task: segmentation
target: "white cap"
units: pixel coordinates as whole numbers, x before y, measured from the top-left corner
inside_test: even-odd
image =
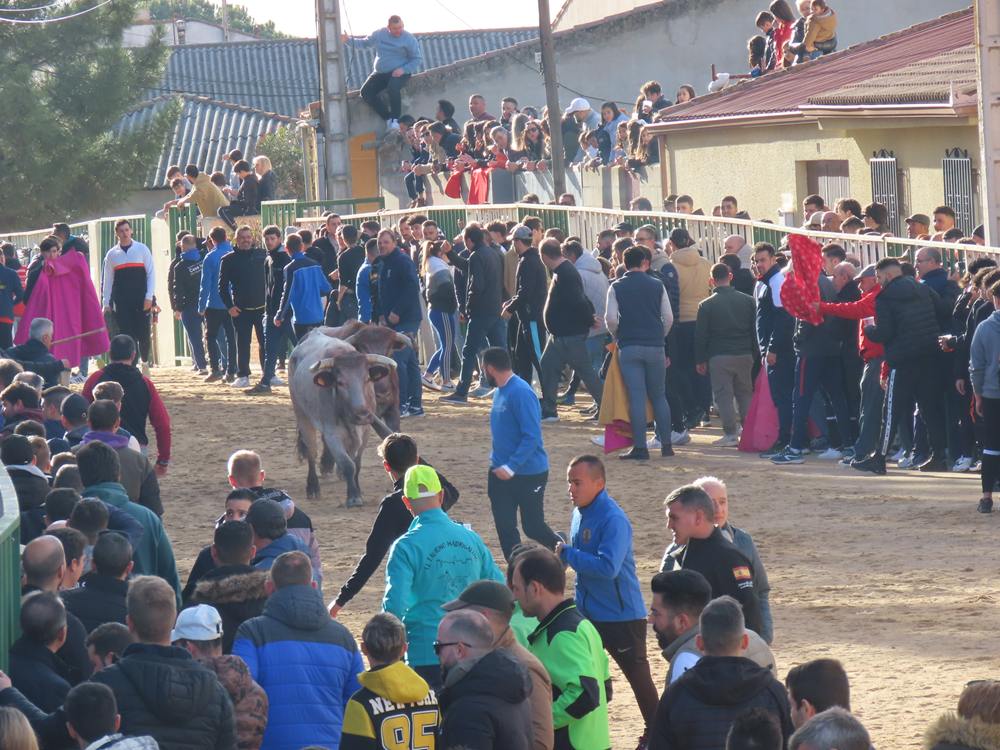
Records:
[[[579,98],[574,98],[564,112],[567,115],[577,112],[591,110],[591,105],[587,99],[578,97]]]
[[[201,604],[183,610],[179,613],[173,630],[171,634],[171,643],[182,639],[194,641],[213,641],[221,638],[223,633],[222,620],[218,611],[210,605]]]

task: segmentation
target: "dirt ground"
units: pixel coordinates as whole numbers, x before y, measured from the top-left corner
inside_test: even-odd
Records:
[[[961,689],[968,680],[995,677],[1000,670],[1000,656],[984,648],[984,639],[1000,631],[996,517],[976,514],[977,475],[923,475],[895,470],[881,479],[813,459],[798,467],[779,467],[733,450],[708,447],[722,432],[717,426],[702,430],[674,458],[626,465],[612,457],[608,460],[608,489],[632,518],[639,576],[646,589],[669,539],[661,502],[672,489],[707,473],[721,477],[728,483],[732,521],[752,533],[768,570],[775,623],[774,649],[781,678],[792,665],[821,656],[841,659],[850,675],[853,706],[879,748],[919,748],[925,727],[941,713],[954,708]],[[200,547],[211,541],[213,519],[220,514],[227,489],[225,462],[232,450],[249,447],[263,454],[269,485],[284,488],[312,518],[320,541],[326,599],[333,599],[359,557],[379,499],[388,491],[389,482],[375,454],[376,436],[372,434],[361,475],[366,507],[344,509],[345,486],[334,477],[324,478],[322,499],[305,500],[305,471],[294,456],[295,428],[286,388],[276,388],[274,395],[253,399],[220,384],[205,385],[182,369],[158,369],[152,374],[165,399],[173,422],[173,458],[169,476],[162,481],[167,524],[183,582]],[[442,470],[463,493],[452,517],[472,525],[501,559],[485,492],[489,443],[486,401],[463,407],[435,404],[436,394],[426,394],[427,418],[403,421],[404,429],[417,439],[421,454]],[[595,449],[588,438],[597,431],[565,408],[563,421],[543,428],[553,470],[547,493],[547,518],[554,529],[568,530],[571,508],[564,486],[564,467],[573,455]],[[625,680],[617,673],[611,710],[613,747],[631,750],[642,730],[639,713]],[[356,635],[381,603],[383,577],[381,570],[339,617]],[[655,681],[662,686],[666,667],[650,630],[648,649]]]

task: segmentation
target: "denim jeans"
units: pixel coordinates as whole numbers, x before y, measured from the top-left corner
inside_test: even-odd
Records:
[[[606,354],[607,334],[603,333],[598,335],[589,335],[586,342],[586,347],[591,359],[591,364],[599,378],[603,363]],[[567,390],[567,394],[574,396],[578,390],[582,380],[578,372],[574,372],[573,377]]]
[[[422,388],[420,367],[416,355],[416,332],[419,324],[412,324],[402,328],[397,326],[393,329],[407,336],[411,342],[411,346],[405,347],[394,352],[391,357],[397,362],[397,371],[399,382],[399,402],[401,411],[407,407],[418,408],[422,407]]]
[[[187,335],[191,353],[195,366],[200,370],[207,369],[203,337],[203,319],[197,308],[197,305],[192,305],[181,310],[181,320]]]
[[[795,368],[795,384],[793,390],[793,425],[790,446],[796,449],[808,447],[808,421],[815,394],[822,389],[830,400],[833,406],[842,445],[853,445],[852,425],[843,386],[842,362],[839,355],[832,356],[805,356],[797,358]]]
[[[433,375],[436,371],[440,372],[443,383],[451,380],[451,353],[454,346],[455,333],[457,326],[457,314],[444,312],[432,309],[429,315],[430,321],[433,327],[438,347],[427,364],[426,371],[427,375]]]
[[[230,375],[235,374],[236,364],[236,344],[235,333],[232,319],[227,310],[221,309],[207,308],[205,312],[206,336],[209,360],[212,372],[225,372]],[[225,360],[220,362],[221,339],[225,339]]]
[[[282,326],[276,326],[272,316],[268,315],[264,321],[264,334],[265,356],[262,379],[263,384],[269,384],[271,379],[275,376],[276,365],[280,355],[287,351],[288,342],[296,343],[291,321],[287,320],[282,321]]]
[[[410,78],[410,74],[404,74],[395,78],[391,73],[376,73],[372,72],[364,83],[360,91],[361,98],[373,108],[383,120],[398,119],[402,114],[401,91]],[[382,91],[386,91],[389,104],[388,109],[380,96]]]
[[[629,396],[629,415],[634,447],[645,451],[646,443],[646,399],[650,401],[653,409],[656,432],[664,448],[671,445],[671,412],[665,396],[666,360],[663,346],[648,346],[630,345],[620,348],[619,364],[625,388]]]
[[[560,375],[567,364],[575,371],[579,373],[585,385],[596,403],[600,403],[603,387],[600,380],[591,363],[591,358],[586,346],[587,338],[586,334],[571,336],[549,336],[540,363],[540,369],[542,393],[541,408],[543,416],[551,416],[557,413],[556,399]]]
[[[462,363],[460,381],[455,394],[462,396],[467,395],[471,383],[473,372],[477,364],[479,352],[484,349],[487,342],[492,347],[506,348],[507,334],[507,323],[498,316],[483,317],[475,316],[469,319],[464,345],[462,349]]]

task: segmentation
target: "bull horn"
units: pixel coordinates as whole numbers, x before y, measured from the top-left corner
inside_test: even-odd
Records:
[[[392,359],[383,355],[373,354],[367,354],[366,357],[369,365],[380,364],[388,367],[395,368],[397,367],[397,363]]]
[[[330,369],[336,365],[336,358],[328,358],[319,360],[310,366],[309,371],[314,372],[326,369]]]

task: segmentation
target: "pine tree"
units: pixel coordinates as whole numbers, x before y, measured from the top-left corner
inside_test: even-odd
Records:
[[[161,148],[172,113],[168,108],[146,129],[116,136],[112,130],[123,114],[142,100],[143,92],[156,84],[162,74],[167,50],[158,40],[139,48],[122,48],[123,30],[133,22],[137,4],[132,0],[116,0],[76,18],[39,25],[0,23],[0,102],[5,116],[0,132],[0,227],[10,230],[33,228],[64,220],[79,220],[95,216],[142,185],[150,164]],[[76,0],[41,11],[15,14],[0,12],[4,19],[35,20],[54,19],[94,7],[98,0]],[[43,4],[36,0],[17,0],[6,7],[33,7]]]

